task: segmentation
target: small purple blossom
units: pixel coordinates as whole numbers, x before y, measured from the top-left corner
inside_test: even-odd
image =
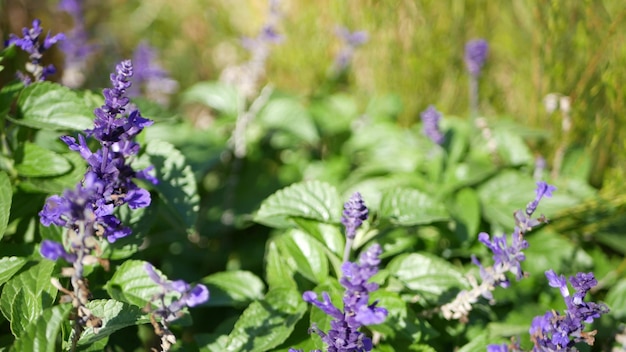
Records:
[[[585,302],[584,298],[589,290],[597,285],[597,281],[592,273],[579,273],[569,279],[575,292],[572,297],[567,286],[567,281],[563,275],[557,275],[552,269],[545,273],[550,286],[558,288],[566,303],[566,310],[562,313],[552,310],[534,318],[529,330],[534,346],[533,350],[538,352],[560,350],[570,350],[577,342],[584,342],[591,346],[594,342],[596,331],[584,332],[585,324],[589,324],[602,315],[608,313],[608,307],[601,303]]]
[[[76,254],[72,253],[68,253],[63,246],[63,245],[57,242],[49,240],[44,240],[41,244],[40,250],[40,254],[44,257],[50,260],[56,261],[60,257],[61,257],[70,263],[73,263],[77,258]]]
[[[348,68],[354,55],[355,49],[365,44],[369,39],[369,34],[365,31],[358,31],[350,32],[346,27],[338,27],[336,30],[336,34],[342,41],[342,46],[339,52],[335,58],[335,70],[338,72],[342,72]]]
[[[422,129],[424,134],[432,141],[437,144],[441,145],[444,141],[444,136],[440,129],[439,124],[440,119],[441,121],[441,113],[435,109],[435,107],[431,105],[424,111],[420,114],[423,125]]]
[[[357,329],[363,326],[383,323],[388,313],[386,309],[377,306],[377,302],[369,304],[369,294],[378,289],[378,285],[369,281],[378,271],[379,259],[382,249],[378,244],[374,244],[361,254],[359,263],[345,262],[342,267],[343,275],[339,283],[346,289],[343,298],[343,311],[335,306],[326,292],[322,292],[322,297],[320,301],[316,293],[308,291],[303,294],[303,300],[316,306],[332,318],[330,330],[326,334],[316,326],[312,326],[310,331],[318,334],[328,347],[327,352],[350,352],[355,351],[360,352],[371,351],[373,347],[371,339]]]
[[[467,69],[471,76],[475,77],[479,76],[487,58],[489,47],[488,43],[483,39],[476,39],[470,41],[466,43],[465,48],[465,54],[464,58]]]
[[[367,220],[369,212],[359,192],[355,192],[350,198],[344,205],[343,215],[341,221],[341,223],[345,226],[346,230],[346,236],[353,239],[356,235],[356,230],[362,225],[363,221]]]
[[[5,46],[15,45],[19,47],[24,51],[29,54],[29,58],[30,62],[26,65],[26,71],[33,77],[35,81],[41,81],[45,80],[47,76],[56,72],[54,65],[42,66],[43,53],[52,47],[56,43],[65,39],[65,35],[61,33],[51,36],[49,32],[40,44],[40,37],[43,31],[40,19],[35,19],[32,23],[33,28],[23,28],[22,33],[24,37],[21,38],[13,34],[9,34],[9,39],[5,42]],[[31,77],[19,71],[17,76],[26,84],[31,84]]]
[[[129,96],[139,96],[141,90],[147,98],[152,99],[162,104],[167,104],[169,96],[178,89],[178,83],[170,77],[168,72],[160,66],[157,60],[157,52],[145,41],[139,44],[135,50],[133,56],[134,74],[133,79],[134,85],[128,90]]]
[[[153,297],[152,302],[157,304],[157,308],[152,311],[154,315],[161,318],[167,323],[177,319],[182,315],[182,309],[185,307],[194,307],[209,301],[209,291],[207,287],[201,284],[192,286],[182,280],[170,281],[163,278],[158,274],[150,263],[146,263],[144,267],[149,277],[160,286],[162,291]],[[167,305],[165,298],[173,294],[179,296]]]

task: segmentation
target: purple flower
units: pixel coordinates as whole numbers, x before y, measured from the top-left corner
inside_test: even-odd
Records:
[[[41,62],[44,52],[56,43],[65,39],[64,34],[60,33],[53,36],[48,33],[41,44],[39,39],[43,31],[40,19],[36,19],[32,22],[33,28],[22,28],[23,37],[21,38],[13,34],[9,34],[9,39],[5,42],[5,46],[16,45],[29,54],[30,63],[26,65],[26,71],[31,74],[35,81],[41,81],[45,80],[47,76],[56,72],[54,65],[43,66]],[[31,78],[22,72],[18,72],[18,77],[26,84],[31,84]]]
[[[74,88],[79,87],[85,80],[85,71],[88,60],[95,50],[95,46],[88,44],[88,35],[85,26],[84,16],[82,6],[82,1],[78,0],[61,0],[58,5],[59,10],[63,11],[68,13],[72,19],[73,23],[73,28],[67,33],[66,38],[60,45],[60,49],[65,53],[65,63],[62,80],[64,85]]]
[[[550,286],[558,288],[566,303],[566,310],[562,313],[552,310],[534,318],[529,330],[534,346],[534,351],[570,350],[577,342],[583,342],[593,346],[596,331],[584,332],[585,324],[589,324],[602,315],[608,313],[608,307],[601,303],[585,302],[584,299],[588,291],[598,283],[592,273],[579,273],[569,279],[575,291],[573,298],[567,286],[567,281],[563,275],[557,275],[552,269],[545,273]]]
[[[68,253],[65,249],[62,244],[49,240],[44,240],[41,244],[40,250],[40,254],[44,257],[50,260],[56,261],[60,257],[64,258],[67,262],[72,263],[77,259],[76,254]]]
[[[424,134],[432,141],[437,144],[441,145],[444,141],[444,136],[441,131],[439,126],[439,122],[441,118],[441,114],[431,105],[424,111],[420,115],[422,120],[423,126],[422,130]]]
[[[152,302],[156,302],[158,307],[152,313],[161,318],[167,323],[179,318],[182,314],[181,310],[185,307],[193,307],[204,303],[209,300],[209,292],[207,287],[201,284],[192,286],[182,280],[170,281],[163,278],[158,274],[150,263],[146,263],[144,267],[149,277],[161,287],[162,291],[153,297]],[[165,297],[173,294],[178,297],[168,304],[165,303]]]
[[[368,41],[369,37],[368,33],[365,31],[358,31],[350,32],[346,27],[338,27],[336,30],[336,34],[342,41],[342,47],[337,55],[335,59],[335,69],[339,72],[346,70],[350,64],[356,48],[360,47]]]
[[[133,80],[134,84],[129,90],[129,96],[139,96],[141,89],[147,98],[153,99],[163,104],[168,103],[168,96],[173,93],[178,89],[178,83],[169,76],[168,72],[161,67],[157,61],[157,52],[146,42],[141,42],[137,47],[133,55],[134,73]]]
[[[332,318],[330,330],[326,334],[315,326],[311,327],[310,331],[318,334],[326,344],[329,352],[345,352],[354,351],[363,352],[372,350],[372,342],[370,338],[358,330],[361,326],[379,324],[385,320],[388,313],[386,309],[377,307],[377,302],[369,304],[369,294],[378,289],[378,284],[367,282],[377,273],[380,262],[379,256],[383,252],[379,244],[374,244],[362,253],[358,263],[346,262],[342,265],[343,276],[340,280],[340,284],[346,289],[343,298],[344,307],[343,311],[335,306],[326,292],[322,292],[322,299],[318,300],[316,292],[308,291],[303,294],[303,300],[316,306]]]
[[[465,57],[464,57],[466,66],[471,76],[475,77],[479,76],[482,68],[487,58],[489,47],[487,42],[483,39],[476,39],[470,41],[466,43],[465,50]]]
[[[343,215],[341,221],[341,223],[345,226],[346,230],[346,237],[353,239],[356,235],[356,231],[368,217],[369,212],[359,192],[355,192],[351,197],[344,205]]]

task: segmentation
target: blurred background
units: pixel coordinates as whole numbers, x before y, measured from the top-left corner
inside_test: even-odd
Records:
[[[285,40],[274,48],[268,60],[266,79],[279,89],[309,96],[324,79],[341,44],[335,33],[338,26],[369,32],[369,41],[356,51],[347,89],[364,105],[376,96],[395,94],[401,102],[397,123],[407,126],[419,121],[419,113],[432,103],[444,114],[466,116],[468,110],[467,79],[463,63],[463,45],[472,38],[485,38],[490,44],[489,58],[480,80],[481,112],[489,118],[505,117],[549,133],[550,137],[535,146],[541,154],[549,156],[565,138],[568,144],[584,146],[594,165],[589,176],[592,185],[599,187],[608,182],[613,188],[623,183],[626,168],[624,103],[626,98],[622,82],[626,81],[625,8],[620,1],[569,1],[561,0],[534,2],[372,0],[330,1],[289,0],[277,4],[282,17],[277,26]],[[182,90],[198,81],[216,79],[226,66],[246,60],[248,54],[240,44],[241,36],[254,36],[267,18],[268,2],[264,0],[146,1],[84,1],[85,23],[90,42],[98,47],[90,61],[88,87],[102,87],[112,66],[121,58],[128,57],[143,39],[156,48],[161,64],[180,85]],[[72,28],[72,18],[57,9],[58,1],[30,1],[4,0],[0,3],[0,34],[4,39],[11,33],[18,33],[35,18],[42,19],[44,28],[56,33]],[[550,92],[571,98],[572,128],[564,138],[561,113],[547,114],[543,101]],[[56,51],[53,60],[62,61],[62,54]]]

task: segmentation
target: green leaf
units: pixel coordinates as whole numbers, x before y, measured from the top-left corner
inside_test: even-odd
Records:
[[[12,103],[15,97],[20,91],[24,86],[21,81],[16,81],[3,86],[0,90],[0,118],[4,118],[9,112],[12,106]]]
[[[244,306],[252,301],[262,299],[265,286],[262,280],[252,273],[247,271],[228,271],[224,272],[219,272],[208,276],[201,280],[209,289],[210,295],[210,299],[207,304],[209,306]]]
[[[56,305],[45,309],[35,320],[30,321],[26,327],[24,333],[15,342],[13,349],[17,351],[48,351],[52,352],[57,351],[57,340],[61,333],[61,327],[68,319],[72,306],[68,303],[66,304]]]
[[[66,189],[75,187],[76,185],[84,176],[86,168],[84,159],[77,153],[70,153],[62,154],[62,157],[66,159],[71,165],[71,171],[60,176],[52,177],[40,177],[30,178],[22,181],[19,186],[23,190],[31,192],[39,192],[51,194],[60,194]]]
[[[443,293],[452,288],[463,287],[466,285],[466,280],[461,272],[455,267],[443,259],[426,253],[414,253],[399,256],[394,258],[388,265],[386,269],[394,276],[402,282],[408,288],[419,293],[427,298],[436,298]]]
[[[164,203],[187,231],[192,231],[197,219],[199,207],[199,197],[197,191],[197,187],[195,178],[190,166],[186,164],[184,155],[171,144],[163,141],[154,140],[149,142],[146,147],[146,154],[148,155],[149,163],[154,166],[156,172],[156,176],[159,182],[155,187]]]
[[[13,194],[12,187],[10,180],[8,176],[4,171],[0,171],[0,240],[4,236],[9,222],[12,199]],[[4,268],[1,264],[0,268]]]
[[[613,317],[619,321],[623,321],[626,317],[626,279],[621,279],[612,287],[611,287],[606,296],[606,303],[610,309],[610,313]]]
[[[4,286],[0,300],[0,309],[5,317],[10,321],[11,329],[14,336],[19,337],[23,334],[29,323],[39,317],[45,308],[49,307],[53,304],[58,290],[51,284],[50,279],[54,270],[55,262],[44,260],[11,278]]]
[[[145,268],[146,262],[137,260],[127,260],[116,270],[114,275],[108,282],[106,286],[106,290],[112,298],[118,301],[131,304],[142,308],[146,306],[153,296],[161,291],[161,288],[149,277]]]
[[[291,289],[296,289],[297,286],[293,278],[294,273],[294,269],[287,264],[287,260],[282,255],[279,250],[275,240],[271,240],[268,245],[265,258],[266,264],[266,279],[271,290],[272,289],[280,287],[285,287]]]
[[[327,278],[329,273],[328,260],[323,245],[302,231],[293,229],[286,234],[277,238],[276,243],[282,255],[292,268],[293,267],[305,277],[310,280],[316,283],[322,282]]]
[[[78,343],[80,350],[87,349],[95,342],[105,338],[117,331],[130,326],[145,324],[149,322],[149,316],[138,307],[113,300],[94,300],[89,302],[87,306],[91,311],[93,315],[102,319],[103,325],[96,335],[92,328],[87,328],[82,335]]]
[[[236,89],[232,86],[217,82],[201,82],[192,86],[186,91],[183,94],[183,101],[189,103],[193,102],[203,104],[216,110],[221,113],[231,116],[238,116],[238,94]]]
[[[438,221],[448,220],[449,216],[444,205],[432,197],[424,193],[414,189],[400,188],[394,188],[383,194],[380,207],[380,216],[388,218],[394,223],[403,226],[409,226],[432,223]]]
[[[58,130],[83,130],[92,127],[93,123],[93,106],[87,105],[86,100],[70,89],[61,85],[46,81],[34,83],[26,87],[21,93],[18,99],[19,117],[11,120],[18,124],[34,128]]]
[[[480,198],[484,215],[490,222],[509,228],[513,228],[515,224],[513,214],[518,209],[523,209],[534,197],[535,183],[530,176],[511,170],[505,170],[483,184],[478,190],[478,194]]]
[[[273,227],[284,228],[292,226],[292,222],[289,221],[291,217],[301,217],[329,223],[338,223],[340,219],[342,204],[337,190],[329,184],[317,181],[306,181],[294,184],[278,191],[264,200],[254,218],[254,221]]]
[[[319,139],[316,127],[304,106],[296,100],[292,98],[285,97],[270,100],[258,116],[258,120],[270,128],[274,128],[286,131],[309,144],[315,144]]]
[[[17,163],[16,168],[20,176],[27,177],[40,177],[55,176],[67,173],[72,167],[69,161],[62,156],[48,149],[41,147],[34,143],[26,142],[21,151],[21,157],[18,158],[19,162]]]
[[[477,193],[472,188],[462,188],[456,195],[453,201],[450,205],[452,216],[456,221],[457,225],[455,232],[457,233],[458,239],[462,242],[466,242],[477,237],[481,218],[480,215],[480,201]]]
[[[271,350],[285,341],[291,334],[296,324],[302,317],[307,309],[299,291],[285,288],[277,288],[269,291],[264,300],[252,303],[242,314],[229,335],[220,337],[213,343],[203,347],[200,351],[210,351],[221,352],[225,351],[236,352],[240,351],[253,352],[261,352]]]
[[[6,282],[25,265],[29,261],[25,258],[12,256],[13,257],[4,257],[0,259],[0,286]]]
[[[324,133],[331,134],[336,134],[350,129],[350,125],[358,115],[358,108],[355,100],[353,96],[343,93],[339,93],[327,97],[323,100],[315,101],[310,108],[311,112],[317,121],[319,126],[324,129]]]

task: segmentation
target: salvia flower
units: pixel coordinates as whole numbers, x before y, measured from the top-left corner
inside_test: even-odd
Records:
[[[443,144],[444,140],[444,136],[440,129],[439,124],[441,117],[441,112],[437,111],[435,107],[431,105],[424,111],[420,115],[422,122],[423,126],[422,128],[423,134],[427,136],[430,140],[439,145]]]
[[[465,54],[464,58],[467,69],[471,76],[476,77],[480,75],[482,68],[486,61],[489,49],[488,43],[483,39],[476,39],[470,41],[466,43],[465,48]]]
[[[168,73],[157,61],[157,52],[148,43],[144,41],[137,46],[133,55],[133,62],[134,68],[133,85],[129,90],[129,96],[138,96],[143,89],[143,96],[156,101],[161,104],[166,105],[169,100],[169,96],[178,89],[178,82],[171,78]]]
[[[344,205],[343,215],[341,221],[341,223],[345,226],[346,230],[346,236],[353,239],[356,235],[356,230],[362,225],[363,221],[367,220],[369,212],[359,192],[355,192],[350,198]]]
[[[342,40],[342,46],[335,58],[335,71],[340,72],[346,70],[349,66],[354,55],[355,50],[369,41],[369,34],[365,31],[358,31],[350,32],[346,27],[338,27],[336,30],[336,35]]]
[[[386,309],[377,306],[377,302],[369,303],[369,294],[378,289],[378,285],[368,281],[377,273],[380,262],[379,258],[382,252],[380,245],[374,244],[367,249],[360,257],[358,263],[346,262],[342,265],[343,276],[340,280],[340,284],[346,289],[343,298],[343,311],[331,302],[329,294],[323,291],[321,301],[315,292],[309,290],[303,294],[303,300],[316,306],[332,318],[330,329],[326,334],[315,325],[311,327],[310,332],[317,333],[328,347],[327,352],[360,352],[371,351],[373,347],[372,340],[363,333],[357,330],[363,326],[383,323],[388,313]]]
[[[540,316],[535,317],[529,330],[534,346],[533,351],[539,352],[561,350],[570,350],[577,342],[584,342],[591,346],[594,342],[596,331],[584,332],[585,324],[589,324],[602,315],[608,313],[608,307],[601,303],[585,302],[584,299],[590,289],[596,286],[598,282],[592,273],[578,273],[574,276],[570,277],[569,281],[575,292],[571,296],[567,285],[567,281],[563,275],[557,275],[552,269],[545,273],[550,286],[559,289],[566,303],[566,310],[562,313],[551,310]]]
[[[40,44],[40,38],[43,31],[40,19],[35,19],[32,23],[33,28],[23,28],[22,33],[24,37],[21,38],[13,34],[9,34],[9,39],[5,42],[5,46],[16,45],[24,51],[29,54],[29,58],[30,62],[26,64],[26,70],[31,76],[18,72],[18,77],[26,84],[30,84],[32,80],[39,81],[45,80],[47,76],[56,72],[54,65],[43,66],[42,62],[43,53],[52,47],[56,43],[65,39],[65,35],[61,33],[51,36],[49,32]]]
[[[209,301],[209,291],[207,287],[201,284],[193,286],[181,280],[171,281],[163,278],[158,274],[150,263],[146,263],[144,267],[149,277],[160,286],[161,291],[153,296],[150,302],[146,308],[151,314],[151,321],[157,335],[161,337],[161,346],[163,351],[167,351],[176,341],[175,337],[168,327],[169,323],[177,319],[183,315],[182,310],[186,307],[194,307]],[[171,302],[167,303],[170,298]]]
[[[73,27],[67,34],[65,40],[61,42],[59,47],[65,53],[65,59],[62,79],[62,83],[67,86],[72,88],[76,88],[81,86],[85,80],[85,72],[90,57],[94,52],[96,47],[88,42],[88,34],[86,30],[84,15],[82,5],[82,0],[61,0],[58,5],[58,9],[69,14],[73,23]]]
[[[536,198],[528,204],[525,210],[517,210],[514,215],[516,225],[509,241],[506,235],[490,237],[487,233],[480,233],[478,237],[479,241],[487,246],[492,251],[493,266],[486,267],[473,255],[472,262],[479,267],[482,281],[479,285],[476,279],[470,275],[469,279],[472,289],[468,291],[464,290],[459,293],[454,301],[441,307],[441,311],[446,319],[466,319],[472,308],[472,304],[476,303],[479,297],[483,297],[493,302],[492,292],[496,286],[508,287],[510,283],[506,273],[512,273],[518,281],[525,275],[521,268],[521,262],[525,260],[523,250],[528,247],[528,242],[523,238],[524,234],[541,223],[548,222],[543,215],[536,219],[531,218],[543,196],[550,197],[556,188],[542,181],[537,183]]]
[[[55,225],[67,228],[63,240],[64,244],[48,240],[41,242],[40,255],[53,261],[62,258],[73,266],[64,271],[71,279],[73,291],[66,290],[57,279],[52,279],[55,286],[69,297],[75,309],[72,342],[73,349],[76,345],[84,328],[93,327],[96,331],[102,324],[102,320],[92,315],[87,305],[91,295],[86,281],[83,276],[84,265],[100,263],[106,266],[108,262],[100,258],[100,239],[104,238],[111,242],[130,235],[131,231],[129,227],[124,226],[114,213],[115,208],[127,204],[131,210],[148,206],[151,200],[149,192],[137,186],[132,179],[141,178],[156,183],[156,179],[149,174],[149,169],[135,171],[130,165],[130,161],[138,152],[140,146],[132,140],[146,126],[151,125],[151,121],[141,117],[138,111],[134,110],[127,114],[129,99],[125,96],[130,84],[129,80],[132,75],[132,66],[130,61],[124,61],[116,67],[116,74],[111,75],[112,88],[104,89],[105,104],[95,110],[94,128],[84,131],[87,136],[99,141],[100,147],[95,153],[90,150],[84,135],[78,134],[78,140],[68,135],[60,138],[72,150],[77,151],[86,161],[88,165],[84,178],[73,190],[67,190],[61,195],[50,196],[39,214],[41,223],[45,226]],[[187,303],[193,302],[193,298],[185,298]]]

